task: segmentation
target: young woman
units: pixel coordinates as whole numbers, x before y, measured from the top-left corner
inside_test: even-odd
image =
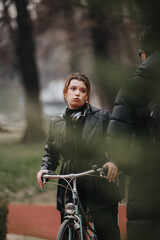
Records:
[[[120,235],[117,222],[118,202],[120,198],[115,181],[118,169],[114,163],[107,161],[106,154],[106,132],[110,116],[109,112],[106,110],[97,109],[89,104],[90,96],[90,84],[89,80],[85,75],[78,73],[73,73],[68,76],[63,91],[65,101],[67,105],[61,116],[55,118],[51,121],[43,158],[41,169],[37,175],[37,179],[42,189],[44,188],[41,178],[43,173],[47,173],[49,169],[55,171],[59,164],[60,156],[63,160],[60,174],[68,174],[68,173],[85,171],[91,169],[95,164],[99,167],[104,167],[109,169],[106,178],[90,177],[77,178],[77,186],[81,203],[85,210],[89,209],[89,212],[93,219],[98,237],[101,240],[120,240]],[[64,215],[64,200],[65,188],[59,185],[57,193],[57,208],[61,213],[62,220]],[[59,181],[61,185],[66,185],[65,180],[61,179]],[[69,190],[67,193],[67,202],[71,198]]]

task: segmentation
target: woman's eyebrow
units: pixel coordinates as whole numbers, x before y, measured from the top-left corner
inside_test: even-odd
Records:
[[[85,87],[81,87],[81,89],[88,89]]]
[[[70,87],[79,87],[77,85],[72,85],[71,83]],[[88,89],[85,87],[80,87],[82,89]]]

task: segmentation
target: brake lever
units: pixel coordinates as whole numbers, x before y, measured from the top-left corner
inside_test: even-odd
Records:
[[[108,173],[108,168],[103,168],[103,173],[105,178],[106,177]]]

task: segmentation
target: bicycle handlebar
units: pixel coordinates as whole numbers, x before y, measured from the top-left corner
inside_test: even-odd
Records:
[[[68,178],[73,179],[71,178],[76,178],[84,176],[90,175],[97,172],[100,173],[100,177],[104,177],[106,175],[105,171],[107,170],[103,168],[95,168],[94,166],[94,169],[87,171],[79,173],[75,173],[74,175],[74,173],[63,175],[56,174],[53,172],[51,172],[47,174],[43,174],[42,179],[43,179],[43,183],[46,183],[46,180],[49,179],[55,179],[66,178],[64,179]]]

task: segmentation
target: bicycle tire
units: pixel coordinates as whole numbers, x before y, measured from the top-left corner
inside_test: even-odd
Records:
[[[76,240],[80,240],[80,238],[77,230],[74,229],[73,225],[74,223],[72,219],[65,219],[61,225],[58,232],[57,239],[58,240],[69,240],[67,239]],[[70,239],[69,236],[69,230],[70,232]]]

